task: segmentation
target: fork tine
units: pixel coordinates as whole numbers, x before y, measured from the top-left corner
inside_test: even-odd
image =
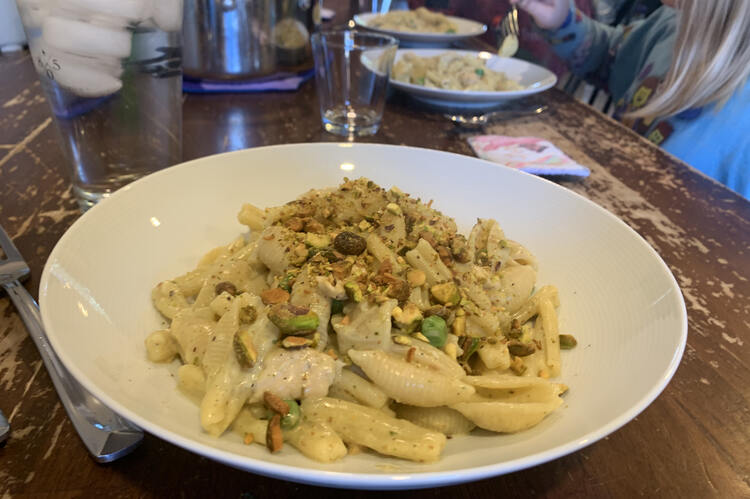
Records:
[[[505,37],[512,35],[518,37],[520,33],[518,22],[518,11],[515,4],[502,20],[500,28],[503,35]]]
[[[506,15],[502,22],[501,29],[503,36],[505,37],[509,36],[512,32],[510,25],[510,14]]]
[[[518,12],[517,8],[514,4],[509,17],[511,17],[510,24],[512,33],[518,36],[520,32],[518,21]]]
[[[4,252],[8,260],[23,260],[22,256],[15,246],[10,238],[0,225],[0,247]]]

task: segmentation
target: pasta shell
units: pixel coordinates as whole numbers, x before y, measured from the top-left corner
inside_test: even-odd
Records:
[[[420,365],[428,368],[452,378],[461,378],[466,374],[460,365],[441,350],[423,341],[413,341],[411,345],[405,346],[404,345],[392,344],[390,351],[404,359],[408,351],[412,347],[416,348],[412,361]]]
[[[347,449],[341,437],[328,425],[324,423],[307,421],[302,420],[294,429],[288,431],[284,431],[284,439],[306,456],[317,461],[326,463],[336,461],[343,457],[347,454]]]
[[[476,388],[476,399],[484,399],[501,400],[505,402],[538,402],[543,403],[556,401],[562,391],[560,384],[554,383],[542,378],[527,376],[519,376],[503,374],[493,374],[480,376],[467,376],[464,380]]]
[[[309,420],[328,424],[345,441],[364,446],[383,454],[423,462],[431,462],[438,460],[447,440],[443,434],[424,429],[407,421],[392,417],[376,409],[340,400],[328,398],[303,400],[302,411]]]
[[[557,398],[548,402],[520,403],[491,401],[462,403],[450,405],[478,426],[484,429],[496,432],[509,433],[520,431],[536,425],[547,415],[562,404],[562,399]]]
[[[208,376],[211,377],[233,354],[233,344],[234,335],[239,326],[239,321],[238,312],[239,302],[234,301],[229,311],[223,315],[217,324],[210,341],[208,341],[205,353],[202,360],[202,364]]]
[[[448,407],[432,407],[428,408],[411,406],[398,404],[395,409],[398,417],[408,420],[421,427],[431,429],[447,435],[456,435],[469,433],[476,425],[470,421],[459,412]]]
[[[473,387],[457,379],[446,376],[431,369],[395,356],[382,351],[364,351],[350,350],[349,355],[353,362],[359,366],[376,385],[380,388],[390,397],[399,402],[420,407],[431,407],[449,405],[460,401],[469,400],[476,391]]]
[[[517,311],[530,297],[536,283],[537,272],[530,266],[513,265],[504,268],[499,275],[502,295],[503,299],[497,300],[496,305],[503,307],[510,313]]]

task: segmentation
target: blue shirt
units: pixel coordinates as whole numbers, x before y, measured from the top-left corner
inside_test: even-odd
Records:
[[[646,19],[626,26],[612,27],[593,21],[572,7],[567,20],[559,30],[546,32],[557,53],[569,62],[572,71],[609,90],[616,105],[614,117],[677,157],[744,196],[750,199],[750,82],[745,82],[722,107],[711,105],[701,109],[692,109],[668,118],[638,119],[623,117],[626,113],[643,107],[651,98],[669,69],[677,30],[676,13],[673,8],[662,6]]]

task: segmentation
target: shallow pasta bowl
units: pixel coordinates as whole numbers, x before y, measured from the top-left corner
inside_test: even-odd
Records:
[[[433,46],[441,46],[448,45],[454,42],[484,34],[487,29],[486,25],[472,20],[453,16],[446,16],[456,27],[456,31],[451,33],[418,32],[389,29],[372,26],[372,21],[381,14],[376,13],[363,13],[354,16],[353,20],[359,26],[366,29],[395,37],[401,42],[402,46],[420,46],[424,47]]]
[[[391,78],[390,85],[429,105],[443,109],[472,109],[476,110],[487,109],[500,106],[511,101],[530,96],[552,88],[557,82],[557,76],[547,69],[520,59],[500,57],[489,52],[481,52],[451,49],[399,49],[395,57],[394,64],[407,54],[411,54],[423,58],[433,57],[447,53],[463,56],[475,57],[484,61],[488,69],[504,73],[510,79],[520,84],[523,88],[519,90],[497,91],[483,91],[453,90],[438,88],[430,88],[423,85],[408,83]]]
[[[120,190],[82,216],[59,241],[45,266],[40,288],[40,305],[51,344],[69,371],[100,400],[152,434],[199,454],[252,472],[293,481],[339,487],[377,489],[432,487],[480,479],[525,468],[571,453],[611,433],[640,413],[662,391],[675,371],[685,345],[687,327],[685,307],[678,287],[665,264],[647,243],[617,218],[582,197],[545,180],[466,156],[416,148],[358,144],[302,144],[251,149],[198,159],[148,176]],[[435,200],[432,206],[454,217],[465,232],[478,217],[496,217],[508,236],[532,250],[540,262],[539,284],[555,284],[560,291],[560,331],[576,335],[580,346],[563,354],[562,381],[570,387],[564,406],[528,431],[510,435],[475,434],[450,439],[439,463],[420,464],[363,453],[329,465],[312,462],[288,446],[274,456],[258,445],[247,446],[233,433],[216,440],[201,431],[198,407],[175,390],[174,365],[151,364],[146,358],[144,340],[151,331],[165,326],[149,300],[152,285],[193,268],[202,254],[235,238],[242,230],[235,217],[244,201],[267,207],[284,203],[310,189],[337,185],[345,177],[365,176],[386,187],[395,185],[415,196]]]

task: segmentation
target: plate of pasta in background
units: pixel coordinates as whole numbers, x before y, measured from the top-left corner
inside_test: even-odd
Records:
[[[542,67],[520,59],[501,57],[491,53],[452,49],[399,49],[396,54],[389,84],[413,97],[434,107],[460,109],[484,109],[498,106],[513,100],[523,98],[552,88],[558,82],[555,74]]]
[[[374,13],[362,13],[354,16],[353,20],[359,26],[374,31],[393,36],[399,40],[402,46],[443,46],[464,39],[484,34],[487,28],[484,24],[468,19],[453,16],[449,16],[420,7],[414,10],[401,10],[391,11],[384,14]]]
[[[442,486],[511,472],[567,455],[612,433],[646,408],[670,381],[684,350],[687,332],[686,311],[678,285],[659,255],[627,225],[595,204],[551,182],[474,158],[425,149],[371,144],[296,144],[243,150],[199,159],[152,174],[124,188],[86,213],[63,235],[46,263],[40,288],[40,306],[51,344],[73,376],[114,410],[156,436],[195,453],[255,473],[304,483],[345,488],[396,489]]]

